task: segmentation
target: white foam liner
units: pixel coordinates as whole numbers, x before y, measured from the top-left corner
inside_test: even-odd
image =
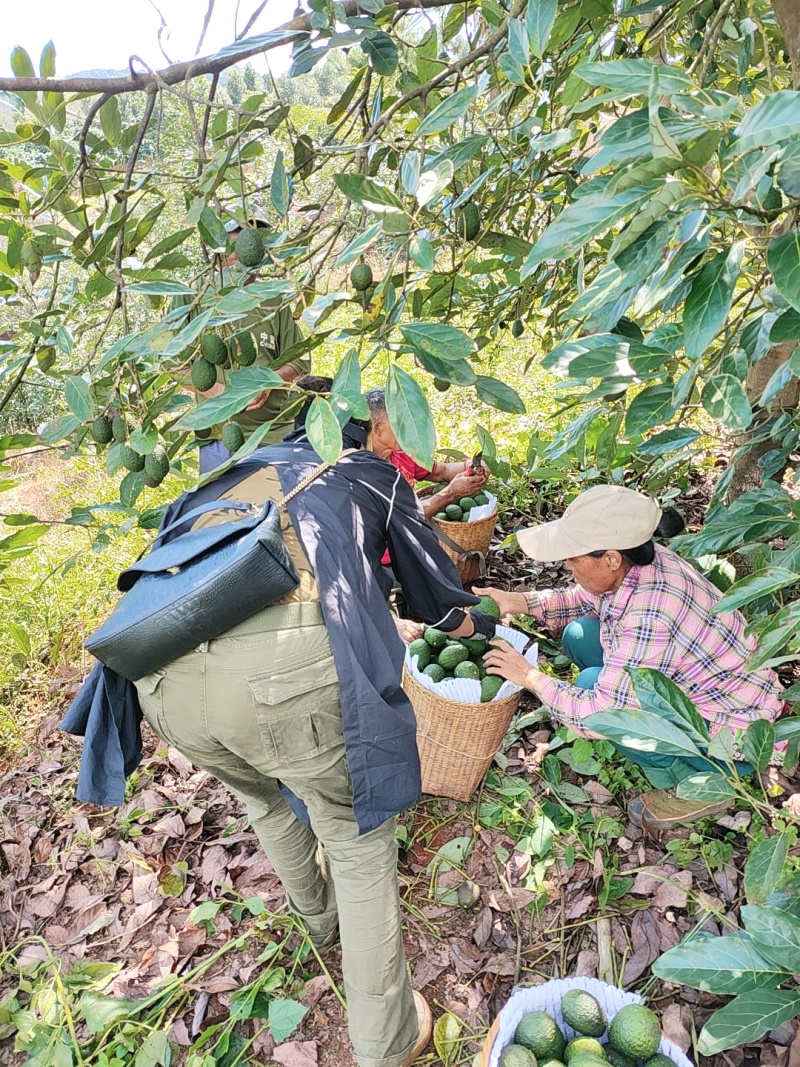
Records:
[[[522,1017],[527,1012],[537,1010],[546,1012],[553,1017],[569,1041],[577,1033],[564,1022],[561,1012],[561,1000],[568,990],[577,988],[585,990],[597,999],[604,1008],[610,1022],[614,1015],[625,1005],[644,1003],[640,995],[611,986],[597,979],[585,977],[576,977],[550,981],[535,987],[517,987],[499,1015],[500,1022],[488,1060],[488,1067],[497,1067],[501,1050],[508,1044],[512,1043],[516,1029]],[[674,1044],[662,1035],[659,1051],[673,1060],[677,1067],[694,1067],[691,1060]],[[600,1040],[604,1044],[608,1036],[604,1035]]]

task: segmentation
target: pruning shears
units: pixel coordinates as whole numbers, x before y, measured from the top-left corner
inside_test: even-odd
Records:
[[[482,449],[479,449],[472,458],[471,462],[467,469],[467,475],[474,476],[483,473],[482,461],[483,459],[483,453]]]

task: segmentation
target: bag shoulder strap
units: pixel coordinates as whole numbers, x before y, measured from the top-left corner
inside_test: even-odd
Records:
[[[243,511],[252,511],[253,505],[240,502],[216,499],[198,506],[171,523],[159,532],[149,546],[150,550],[159,539],[180,526],[201,516],[212,511],[228,509]]]
[[[336,465],[325,462],[314,469],[301,479],[293,489],[283,496],[277,505],[278,509],[283,509],[288,502],[305,489],[317,478],[327,470]],[[351,448],[343,450],[338,458],[341,459],[360,450]]]

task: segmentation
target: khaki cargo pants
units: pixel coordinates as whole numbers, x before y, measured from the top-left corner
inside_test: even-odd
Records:
[[[158,735],[196,764],[222,781],[246,804],[252,827],[284,886],[291,907],[304,921],[317,945],[340,929],[350,1036],[360,1067],[401,1067],[419,1031],[401,936],[395,819],[360,837],[352,808],[352,789],[344,748],[339,687],[328,637],[318,602],[274,606],[136,683],[144,716]],[[307,804],[312,829],[307,829],[293,814],[279,790],[278,779]],[[319,841],[327,852],[332,884],[326,880],[317,862]]]

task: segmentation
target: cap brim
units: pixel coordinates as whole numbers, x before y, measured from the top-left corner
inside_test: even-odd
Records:
[[[554,521],[525,529],[517,533],[517,540],[520,547],[527,556],[539,562],[555,562],[587,553],[587,549],[576,541],[565,532],[561,520]]]

